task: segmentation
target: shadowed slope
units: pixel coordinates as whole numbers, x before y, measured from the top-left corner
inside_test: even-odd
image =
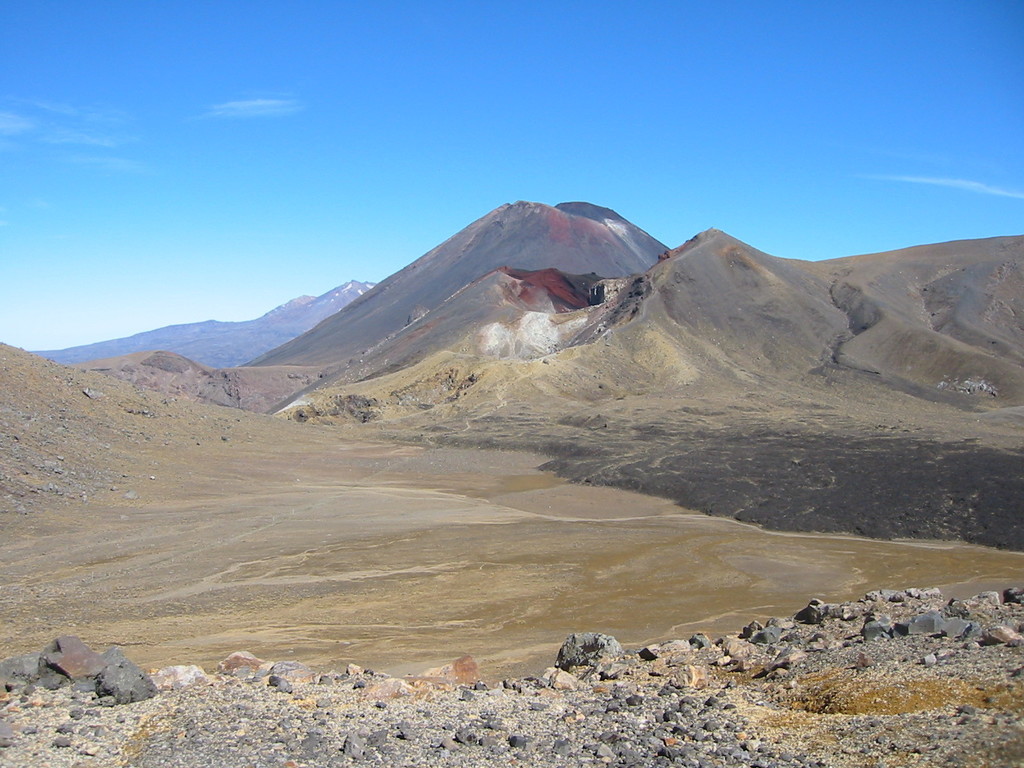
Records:
[[[79,364],[77,368],[104,374],[133,384],[142,388],[202,403],[243,409],[249,411],[264,412],[281,399],[319,380],[318,369],[293,366],[242,367],[214,369],[172,352],[159,350],[142,352]]]
[[[840,364],[878,374],[886,378],[934,391],[935,387],[967,393],[987,393],[1017,404],[1024,398],[1024,250],[1024,236],[944,243],[816,263],[808,267],[830,280],[832,301],[849,316],[850,337],[837,346],[835,357]]]

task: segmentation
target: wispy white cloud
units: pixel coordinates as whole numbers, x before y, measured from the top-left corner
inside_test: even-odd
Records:
[[[135,141],[134,137],[125,134],[121,127],[129,119],[124,113],[109,109],[88,107],[82,108],[66,104],[34,100],[8,100],[17,108],[0,112],[0,148],[10,149],[32,143],[64,145],[76,145],[111,148]]]
[[[1024,199],[1024,192],[1006,189],[971,180],[949,178],[894,175],[864,175],[863,178],[945,187],[982,194],[1020,199]]]
[[[73,144],[89,146],[95,146],[111,148],[119,146],[132,140],[128,137],[118,136],[89,131],[85,131],[72,128],[53,126],[42,135],[43,142],[54,144]]]
[[[124,111],[104,107],[92,106],[78,106],[59,102],[55,102],[39,99],[24,102],[34,108],[45,112],[94,123],[119,124],[125,122],[130,118]]]
[[[211,106],[203,116],[215,118],[246,118],[282,116],[292,114],[303,109],[304,105],[293,99],[277,99],[260,98],[245,100],[232,101]]]
[[[80,108],[64,103],[50,101],[43,99],[34,99],[27,102],[37,109],[47,112],[73,117],[77,117],[81,116],[82,112]]]
[[[79,165],[92,167],[99,170],[122,173],[144,173],[150,170],[148,166],[142,162],[120,157],[96,156],[76,156],[67,158],[67,162]]]
[[[12,136],[30,131],[35,127],[35,123],[30,119],[21,115],[11,112],[0,112],[0,135]]]

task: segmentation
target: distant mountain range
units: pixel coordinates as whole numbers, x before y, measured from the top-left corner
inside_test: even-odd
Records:
[[[212,368],[234,367],[263,354],[307,331],[372,288],[374,283],[350,281],[318,297],[301,296],[277,307],[256,319],[238,322],[208,321],[168,326],[126,337],[58,350],[41,351],[35,353],[59,363],[72,364],[117,357],[139,352],[156,350],[173,352]]]

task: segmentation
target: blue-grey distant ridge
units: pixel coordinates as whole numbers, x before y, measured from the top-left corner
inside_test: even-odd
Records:
[[[71,364],[116,357],[142,351],[159,350],[173,352],[213,368],[234,367],[272,350],[309,330],[347,305],[373,287],[375,283],[350,281],[318,297],[301,296],[279,306],[256,319],[238,322],[208,321],[167,326],[126,337],[58,350],[35,352],[58,363]]]

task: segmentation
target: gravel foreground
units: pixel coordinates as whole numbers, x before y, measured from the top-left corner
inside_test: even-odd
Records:
[[[85,648],[73,658],[74,637],[56,642],[41,658],[15,657],[0,663],[0,766],[98,767],[103,766],[300,768],[318,766],[658,766],[771,768],[775,766],[1024,766],[1024,587],[948,601],[936,589],[878,590],[853,603],[829,604],[814,600],[794,617],[756,622],[717,640],[702,635],[624,651],[610,636],[588,633],[570,636],[552,667],[533,677],[485,684],[468,656],[416,678],[395,678],[354,667],[318,673],[297,662],[265,662],[242,652],[228,656],[214,673],[182,666],[142,674],[114,648],[101,656]]]

